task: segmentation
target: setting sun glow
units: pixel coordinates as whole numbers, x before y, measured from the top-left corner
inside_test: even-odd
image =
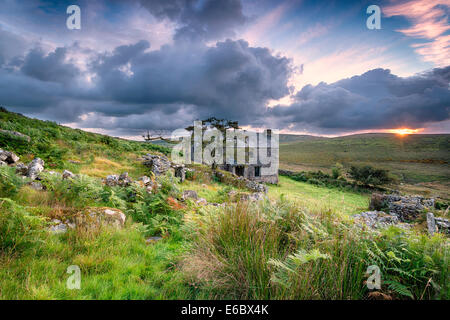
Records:
[[[398,129],[392,129],[388,130],[388,132],[393,133],[400,135],[405,135],[418,133],[423,131],[424,129],[425,128],[414,129],[404,128],[400,128]]]

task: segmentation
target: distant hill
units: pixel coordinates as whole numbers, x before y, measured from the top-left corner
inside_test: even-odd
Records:
[[[286,134],[280,134],[279,137],[279,142],[280,144],[284,143],[288,143],[292,142],[303,141],[316,140],[327,139],[324,137],[322,137],[310,135],[304,135]]]
[[[280,167],[288,169],[305,170],[328,170],[338,162],[347,167],[353,164],[367,164],[388,169],[399,176],[404,182],[413,183],[435,181],[448,182],[450,178],[450,134],[421,134],[400,136],[395,134],[383,133],[369,133],[352,135],[333,138],[313,139],[280,144]]]

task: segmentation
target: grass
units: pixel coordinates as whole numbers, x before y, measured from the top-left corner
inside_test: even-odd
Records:
[[[48,235],[42,245],[19,256],[13,257],[4,255],[0,257],[0,299],[155,299],[190,299],[190,292],[181,273],[177,271],[177,258],[183,250],[182,245],[175,241],[165,240],[152,244],[147,245],[139,228],[135,225],[129,225],[123,230],[104,230],[94,238],[84,237],[72,231],[64,235]],[[70,275],[66,272],[69,265],[78,265],[81,270],[81,290],[69,290],[65,284]]]
[[[446,299],[450,298],[448,255],[448,240],[440,234],[432,238],[393,227],[381,233],[375,233],[359,228],[339,213],[332,211],[313,212],[281,198],[277,203],[266,202],[260,205],[241,203],[211,212],[204,212],[202,216],[194,215],[188,217],[188,233],[193,242],[192,249],[183,261],[183,270],[197,289],[200,298],[243,299],[365,299],[371,298],[396,299]],[[365,285],[367,268],[372,265],[379,265],[383,278],[381,290],[370,292]]]
[[[416,229],[405,231],[395,227],[379,232],[366,231],[352,223],[351,214],[367,210],[370,195],[296,181],[281,176],[279,186],[269,186],[269,200],[258,204],[244,202],[232,203],[228,196],[228,191],[249,192],[238,185],[230,187],[231,174],[219,183],[205,167],[198,166],[186,181],[180,184],[171,174],[157,178],[161,189],[149,195],[142,186],[109,187],[102,184],[100,178],[126,171],[135,179],[149,172],[139,162],[138,157],[147,152],[167,153],[168,149],[161,146],[123,140],[67,128],[0,110],[0,129],[18,131],[31,136],[30,142],[0,135],[0,148],[15,152],[26,162],[38,156],[45,160],[47,169],[61,172],[64,168],[80,175],[75,180],[63,180],[56,175],[43,174],[44,191],[34,190],[9,167],[0,167],[0,208],[0,299],[203,299],[207,298],[246,299],[450,299],[448,254],[449,240],[441,235],[429,236]],[[49,220],[68,218],[92,206],[118,208],[126,214],[127,222],[122,229],[103,226],[92,229],[76,228],[59,235],[48,232]],[[424,145],[413,141],[415,156],[406,158],[405,165],[443,165],[434,161],[414,162],[423,146],[429,156],[439,160],[446,142],[445,136],[438,142],[432,139]],[[312,160],[311,165],[326,167],[338,158],[315,153],[322,140],[301,136],[302,143],[315,145],[289,160]],[[227,203],[226,207],[200,206],[190,202],[184,204],[178,201],[183,190],[194,190],[209,202]],[[374,264],[381,268],[383,281],[381,290],[370,292],[365,285],[367,267]],[[69,290],[66,285],[67,267],[77,265],[81,270],[81,290]],[[364,161],[373,140],[359,137],[351,143],[351,154],[360,143],[365,151],[355,156]],[[161,236],[162,240],[146,244],[146,237]],[[337,153],[343,147],[335,142],[330,143]],[[390,150],[383,141],[376,151]]]
[[[387,169],[400,178],[401,182],[408,184],[431,182],[438,184],[441,191],[439,195],[443,195],[442,189],[445,189],[445,197],[450,199],[450,186],[448,182],[450,174],[450,135],[443,134],[429,135],[414,135],[400,136],[393,134],[362,134],[333,138],[307,139],[300,141],[293,141],[280,144],[280,168],[296,171],[310,171],[321,170],[329,173],[336,163],[342,163],[347,169],[352,165],[370,165],[384,169]],[[428,190],[432,194],[436,194],[433,189],[422,186],[424,191]]]
[[[330,188],[318,186],[303,182],[296,181],[284,176],[279,176],[279,185],[273,185],[269,186],[269,196],[275,199],[279,199],[282,194],[288,200],[294,201],[300,206],[316,211],[333,211],[344,214],[355,214],[367,209],[369,204],[369,195],[340,190],[336,188]]]

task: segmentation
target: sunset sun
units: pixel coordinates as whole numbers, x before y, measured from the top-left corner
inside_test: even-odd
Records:
[[[414,129],[406,128],[400,128],[398,129],[392,129],[388,130],[388,132],[397,134],[402,136],[411,134],[415,134],[423,131],[425,129],[423,128]]]

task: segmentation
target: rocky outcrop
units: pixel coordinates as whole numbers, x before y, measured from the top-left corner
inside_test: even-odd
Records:
[[[11,152],[0,149],[0,161],[1,161],[7,164],[14,164],[18,162],[20,158],[15,154]]]
[[[422,213],[426,210],[430,210],[434,208],[434,199],[427,199],[423,197],[419,196],[411,196],[389,195],[385,194],[373,193],[371,199],[369,210],[383,210],[387,211],[391,214],[396,215],[401,221],[405,222],[410,221],[415,219]]]
[[[4,130],[0,129],[0,134],[7,135],[13,138],[16,138],[24,140],[28,142],[32,141],[30,140],[32,139],[28,136],[19,132],[7,130]]]
[[[197,192],[193,190],[184,190],[182,196],[182,200],[192,199],[197,200],[199,199]]]
[[[129,186],[133,182],[131,178],[129,176],[127,172],[124,172],[119,176],[118,181],[119,186],[125,187]]]
[[[156,175],[154,176],[159,176],[165,174],[171,167],[171,163],[167,157],[149,154],[148,154],[143,157],[143,164],[148,167],[149,167],[151,171]]]
[[[108,175],[104,181],[104,182],[107,186],[114,187],[112,186],[117,186],[118,184],[119,177],[116,175]]]
[[[69,229],[80,228],[89,229],[98,228],[104,226],[112,226],[118,228],[122,228],[126,221],[126,215],[120,210],[113,208],[88,208],[83,211],[76,214],[74,216],[57,219],[53,219],[49,228],[49,231],[53,233],[65,233]]]
[[[20,162],[18,163],[17,163],[15,167],[17,175],[18,174],[24,176],[26,176],[28,171],[28,166]]]
[[[74,175],[71,171],[65,170],[64,170],[62,175],[62,179],[74,179],[76,177],[75,174]]]
[[[26,176],[31,179],[34,180],[38,178],[40,173],[43,171],[44,171],[44,162],[43,160],[39,158],[36,158],[32,160],[28,166],[28,170]]]
[[[362,223],[367,226],[374,229],[383,228],[387,227],[391,225],[395,225],[399,223],[399,218],[395,215],[388,214],[382,211],[369,211],[367,212],[363,212],[359,214],[354,215],[353,217],[357,222]]]
[[[74,222],[76,226],[88,228],[102,226],[106,225],[120,228],[124,226],[126,220],[126,216],[121,210],[113,208],[107,208],[94,207],[85,209],[83,212],[78,213],[75,217]]]

